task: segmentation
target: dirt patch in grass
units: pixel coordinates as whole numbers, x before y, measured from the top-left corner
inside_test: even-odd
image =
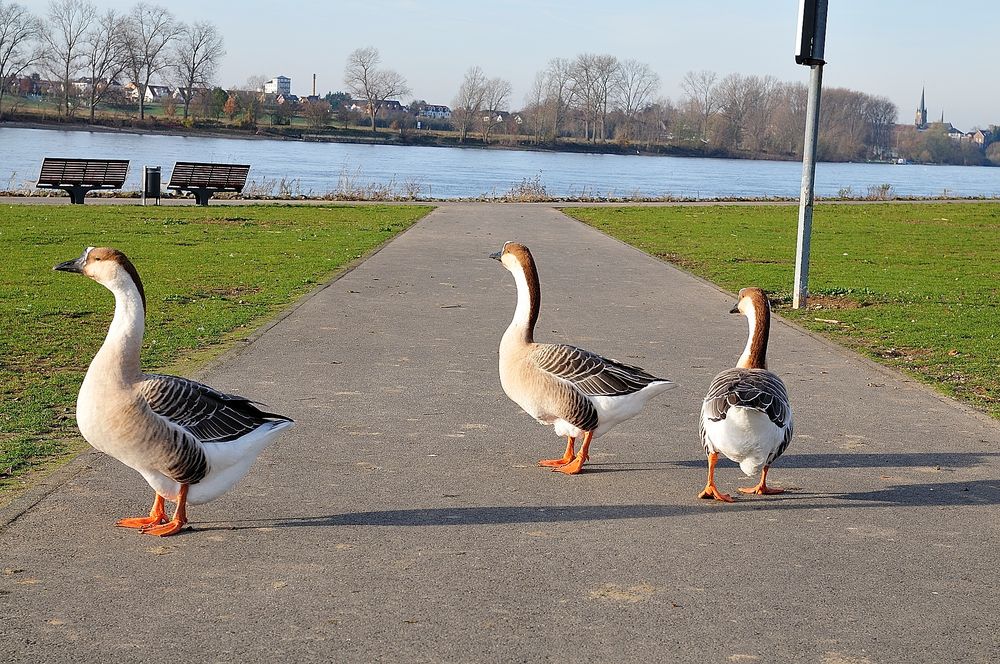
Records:
[[[880,357],[889,360],[895,360],[912,361],[915,359],[931,355],[934,351],[928,348],[908,348],[904,347],[898,348],[893,348],[873,351]]]
[[[653,253],[656,257],[683,268],[692,269],[701,265],[699,261],[686,258],[675,253]]]
[[[212,294],[233,297],[259,293],[263,290],[261,287],[251,286],[235,286],[231,287],[210,288],[207,292]]]
[[[840,295],[834,295],[810,294],[807,300],[808,308],[818,310],[825,309],[830,310],[857,309],[862,308],[865,304],[853,298]]]

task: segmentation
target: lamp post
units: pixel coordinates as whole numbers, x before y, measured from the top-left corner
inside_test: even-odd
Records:
[[[795,58],[797,64],[811,67],[803,152],[803,167],[801,184],[793,297],[793,309],[805,308],[807,303],[810,242],[814,195],[815,161],[823,67],[825,63],[824,57],[827,11],[827,0],[800,0],[798,24],[798,40]]]

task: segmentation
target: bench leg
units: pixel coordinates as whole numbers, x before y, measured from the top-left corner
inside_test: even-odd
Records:
[[[71,186],[63,188],[69,195],[71,199],[71,204],[84,204],[84,198],[88,190],[87,188],[76,186]]]
[[[195,196],[197,205],[202,206],[208,206],[209,202],[212,192],[205,190],[193,190],[191,193]]]

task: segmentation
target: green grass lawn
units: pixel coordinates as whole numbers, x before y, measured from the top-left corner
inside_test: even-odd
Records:
[[[79,256],[86,246],[113,246],[125,252],[136,265],[143,280],[149,308],[143,354],[144,370],[188,373],[247,334],[340,269],[401,232],[433,208],[424,206],[221,206],[210,208],[182,207],[12,205],[0,208],[0,240],[6,256],[0,264],[0,491],[12,488],[26,472],[73,454],[84,445],[74,425],[75,397],[87,367],[103,340],[113,314],[114,299],[109,291],[85,277],[52,271],[53,264]]]
[[[663,258],[734,292],[749,284],[764,287],[780,305],[780,314],[888,365],[898,368],[999,418],[1000,416],[1000,203],[908,204],[818,205],[815,210],[812,233],[808,311],[791,310],[798,208],[794,206],[755,206],[571,208],[566,213],[651,254]]]

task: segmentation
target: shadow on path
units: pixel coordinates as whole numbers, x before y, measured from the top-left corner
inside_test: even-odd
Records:
[[[1000,452],[986,452],[964,453],[943,452],[939,453],[845,453],[823,454],[787,454],[775,461],[774,468],[865,468],[906,467],[933,467],[968,468],[982,465],[991,460],[1000,458]],[[706,462],[703,458],[698,460],[686,460],[670,463],[676,467],[706,467]],[[720,458],[720,464],[735,465],[735,463]]]
[[[842,494],[824,494],[793,492],[769,497],[738,497],[735,504],[723,505],[714,501],[699,501],[693,497],[690,504],[673,505],[663,504],[554,506],[496,506],[386,510],[314,516],[294,517],[228,522],[200,522],[192,529],[197,531],[250,529],[268,527],[384,526],[407,527],[530,524],[653,518],[668,518],[701,515],[717,516],[755,510],[817,509],[948,506],[979,506],[1000,504],[1000,480],[979,480],[966,482],[928,483],[896,485],[873,491]]]

